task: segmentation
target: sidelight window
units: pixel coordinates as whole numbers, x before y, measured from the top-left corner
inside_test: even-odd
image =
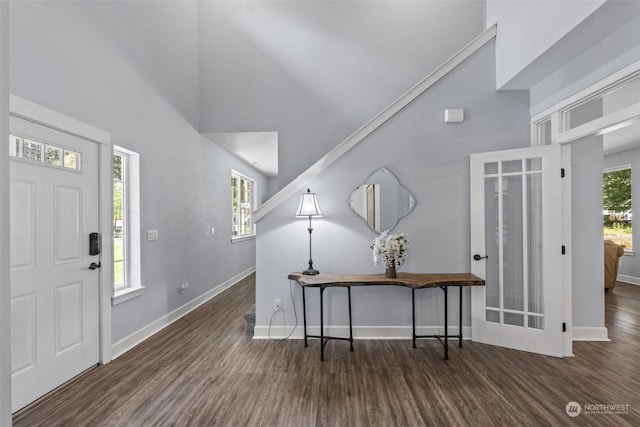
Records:
[[[624,246],[625,250],[630,251],[633,249],[632,242],[632,207],[631,184],[632,174],[631,167],[626,166],[624,167],[605,171],[603,175],[603,214],[604,236],[606,240],[611,240],[620,245]]]
[[[232,171],[231,183],[232,197],[232,240],[255,235],[255,228],[253,220],[253,216],[255,187],[255,181],[235,171]]]
[[[139,154],[120,147],[114,147],[113,162],[113,265],[113,296],[112,301],[114,305],[142,294],[144,288],[141,284],[140,263],[140,228],[139,207],[140,203],[139,178]]]

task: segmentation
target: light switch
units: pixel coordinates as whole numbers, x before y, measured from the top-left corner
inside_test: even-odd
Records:
[[[215,230],[213,226],[211,226],[211,231],[210,229],[211,235],[214,235],[215,234]]]
[[[148,241],[153,241],[158,240],[158,230],[148,230]]]

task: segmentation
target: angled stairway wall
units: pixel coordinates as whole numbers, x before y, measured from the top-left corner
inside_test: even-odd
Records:
[[[369,246],[375,235],[349,208],[347,201],[350,194],[371,172],[380,167],[387,167],[416,195],[417,206],[409,216],[401,221],[394,231],[406,233],[412,243],[408,259],[401,271],[469,271],[469,153],[529,146],[529,101],[527,92],[500,93],[495,91],[495,41],[491,40],[363,140],[304,183],[317,193],[325,216],[313,222],[314,265],[323,273],[372,273],[380,271],[372,264]],[[283,313],[274,318],[275,334],[290,330],[294,319],[287,274],[305,267],[308,247],[307,223],[294,218],[299,192],[295,191],[261,217],[258,223],[257,255],[256,337],[266,337],[274,299],[282,299]],[[410,296],[404,289],[382,288],[353,290],[355,336],[403,336],[410,323]],[[419,306],[425,308],[418,316],[418,326],[436,326],[441,324],[441,294],[427,291],[417,296]],[[347,325],[346,299],[340,290],[327,292],[327,325]],[[444,124],[443,113],[446,108],[465,108],[465,122],[457,124]],[[310,326],[318,323],[317,292],[308,292],[307,306]],[[293,296],[299,311],[301,306],[300,288],[293,284]],[[469,301],[467,297],[463,311],[468,314]],[[470,320],[465,316],[463,323],[468,326]]]

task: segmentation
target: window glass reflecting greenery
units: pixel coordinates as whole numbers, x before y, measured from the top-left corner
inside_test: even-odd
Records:
[[[625,247],[625,249],[632,250],[633,246],[632,241],[632,207],[631,184],[631,167],[617,170],[605,172],[603,175],[603,212],[604,234],[605,239],[610,240]]]
[[[62,159],[61,149],[54,147],[50,146],[46,146],[45,155],[45,163],[58,166],[61,165],[61,157]]]
[[[254,228],[252,212],[253,212],[253,194],[255,181],[233,172],[231,181],[232,193],[232,237],[240,237],[254,234]]]
[[[125,155],[116,152],[113,157],[113,218],[114,222],[113,227],[114,261],[114,289],[119,290],[127,287],[126,274],[126,250],[127,246],[126,233],[126,190]]]

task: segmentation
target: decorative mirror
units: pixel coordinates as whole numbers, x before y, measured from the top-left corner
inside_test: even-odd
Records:
[[[380,168],[370,175],[364,183],[359,186],[351,193],[349,202],[352,210],[368,224],[370,228],[379,233],[392,230],[400,220],[409,214],[415,206],[416,202],[415,196],[411,193],[409,189],[403,186],[392,172],[385,168]]]

